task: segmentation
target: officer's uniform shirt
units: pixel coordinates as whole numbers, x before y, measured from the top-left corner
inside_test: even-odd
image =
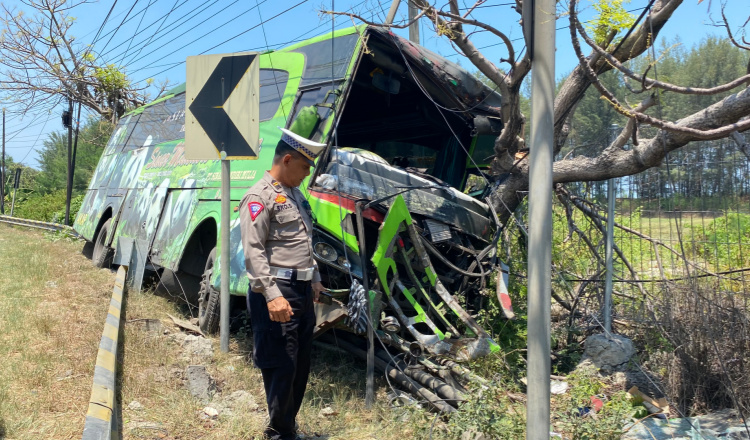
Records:
[[[266,171],[261,179],[247,191],[240,203],[240,227],[246,267],[252,292],[263,293],[267,302],[283,295],[276,284],[276,276],[271,271],[270,266],[297,269],[315,268],[312,282],[320,282],[320,277],[317,265],[312,255],[312,214],[308,203],[299,189],[284,187]]]

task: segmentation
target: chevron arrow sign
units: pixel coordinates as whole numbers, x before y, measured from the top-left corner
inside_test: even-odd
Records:
[[[187,159],[204,160],[225,159],[229,160],[246,159],[257,159],[259,132],[259,59],[257,53],[238,53],[234,54],[206,55],[188,57],[186,64],[185,156]]]

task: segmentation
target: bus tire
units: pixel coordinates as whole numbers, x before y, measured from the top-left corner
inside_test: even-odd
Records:
[[[212,287],[211,282],[213,271],[214,263],[216,259],[216,248],[214,247],[207,258],[205,268],[201,280],[201,285],[198,302],[199,307],[198,316],[200,330],[207,334],[214,334],[219,330],[220,318],[220,292]]]
[[[111,227],[112,218],[106,220],[100,229],[94,243],[94,247],[92,255],[92,261],[95,266],[101,268],[110,268],[111,266],[114,254],[113,249],[109,248],[105,243]]]

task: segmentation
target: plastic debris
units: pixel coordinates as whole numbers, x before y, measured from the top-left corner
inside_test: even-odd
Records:
[[[640,391],[637,386],[633,386],[628,391],[629,394],[635,398],[642,400],[643,404],[649,412],[651,414],[666,414],[662,417],[658,417],[666,420],[666,416],[669,412],[669,404],[665,397],[654,399]]]
[[[551,394],[560,395],[558,394],[563,394],[567,391],[568,387],[568,383],[564,381],[558,380],[556,380],[552,379],[550,385],[550,390]]]
[[[696,439],[705,440],[745,440],[749,439],[744,423],[735,410],[729,409],[698,417],[664,420],[652,417],[627,425],[623,428],[624,433],[621,439],[626,440],[692,440]]]

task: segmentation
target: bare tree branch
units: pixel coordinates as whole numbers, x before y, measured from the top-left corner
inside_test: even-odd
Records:
[[[644,122],[667,131],[683,133],[692,136],[693,140],[711,140],[726,137],[733,131],[743,131],[750,128],[750,119],[710,129],[702,130],[687,126],[683,126],[649,116],[636,110],[631,110],[622,105],[619,101],[601,82],[581,51],[580,45],[575,30],[579,25],[575,8],[578,0],[571,0],[569,9],[571,25],[571,37],[574,49],[579,59],[583,72],[591,83],[612,106],[617,112],[629,118],[634,118],[640,122]]]
[[[16,105],[9,111],[24,114],[30,111],[50,111],[65,99],[73,99],[108,120],[115,120],[130,108],[144,104],[151,98],[145,93],[149,85],[135,88],[117,66],[100,64],[89,48],[77,45],[70,33],[73,21],[67,14],[70,9],[88,3],[86,0],[69,2],[65,0],[28,0],[23,3],[35,12],[26,14],[5,5],[0,6],[0,22],[3,26],[0,37],[0,67],[3,79],[0,83],[0,93],[6,103]],[[160,93],[168,87],[166,83],[161,85]]]

